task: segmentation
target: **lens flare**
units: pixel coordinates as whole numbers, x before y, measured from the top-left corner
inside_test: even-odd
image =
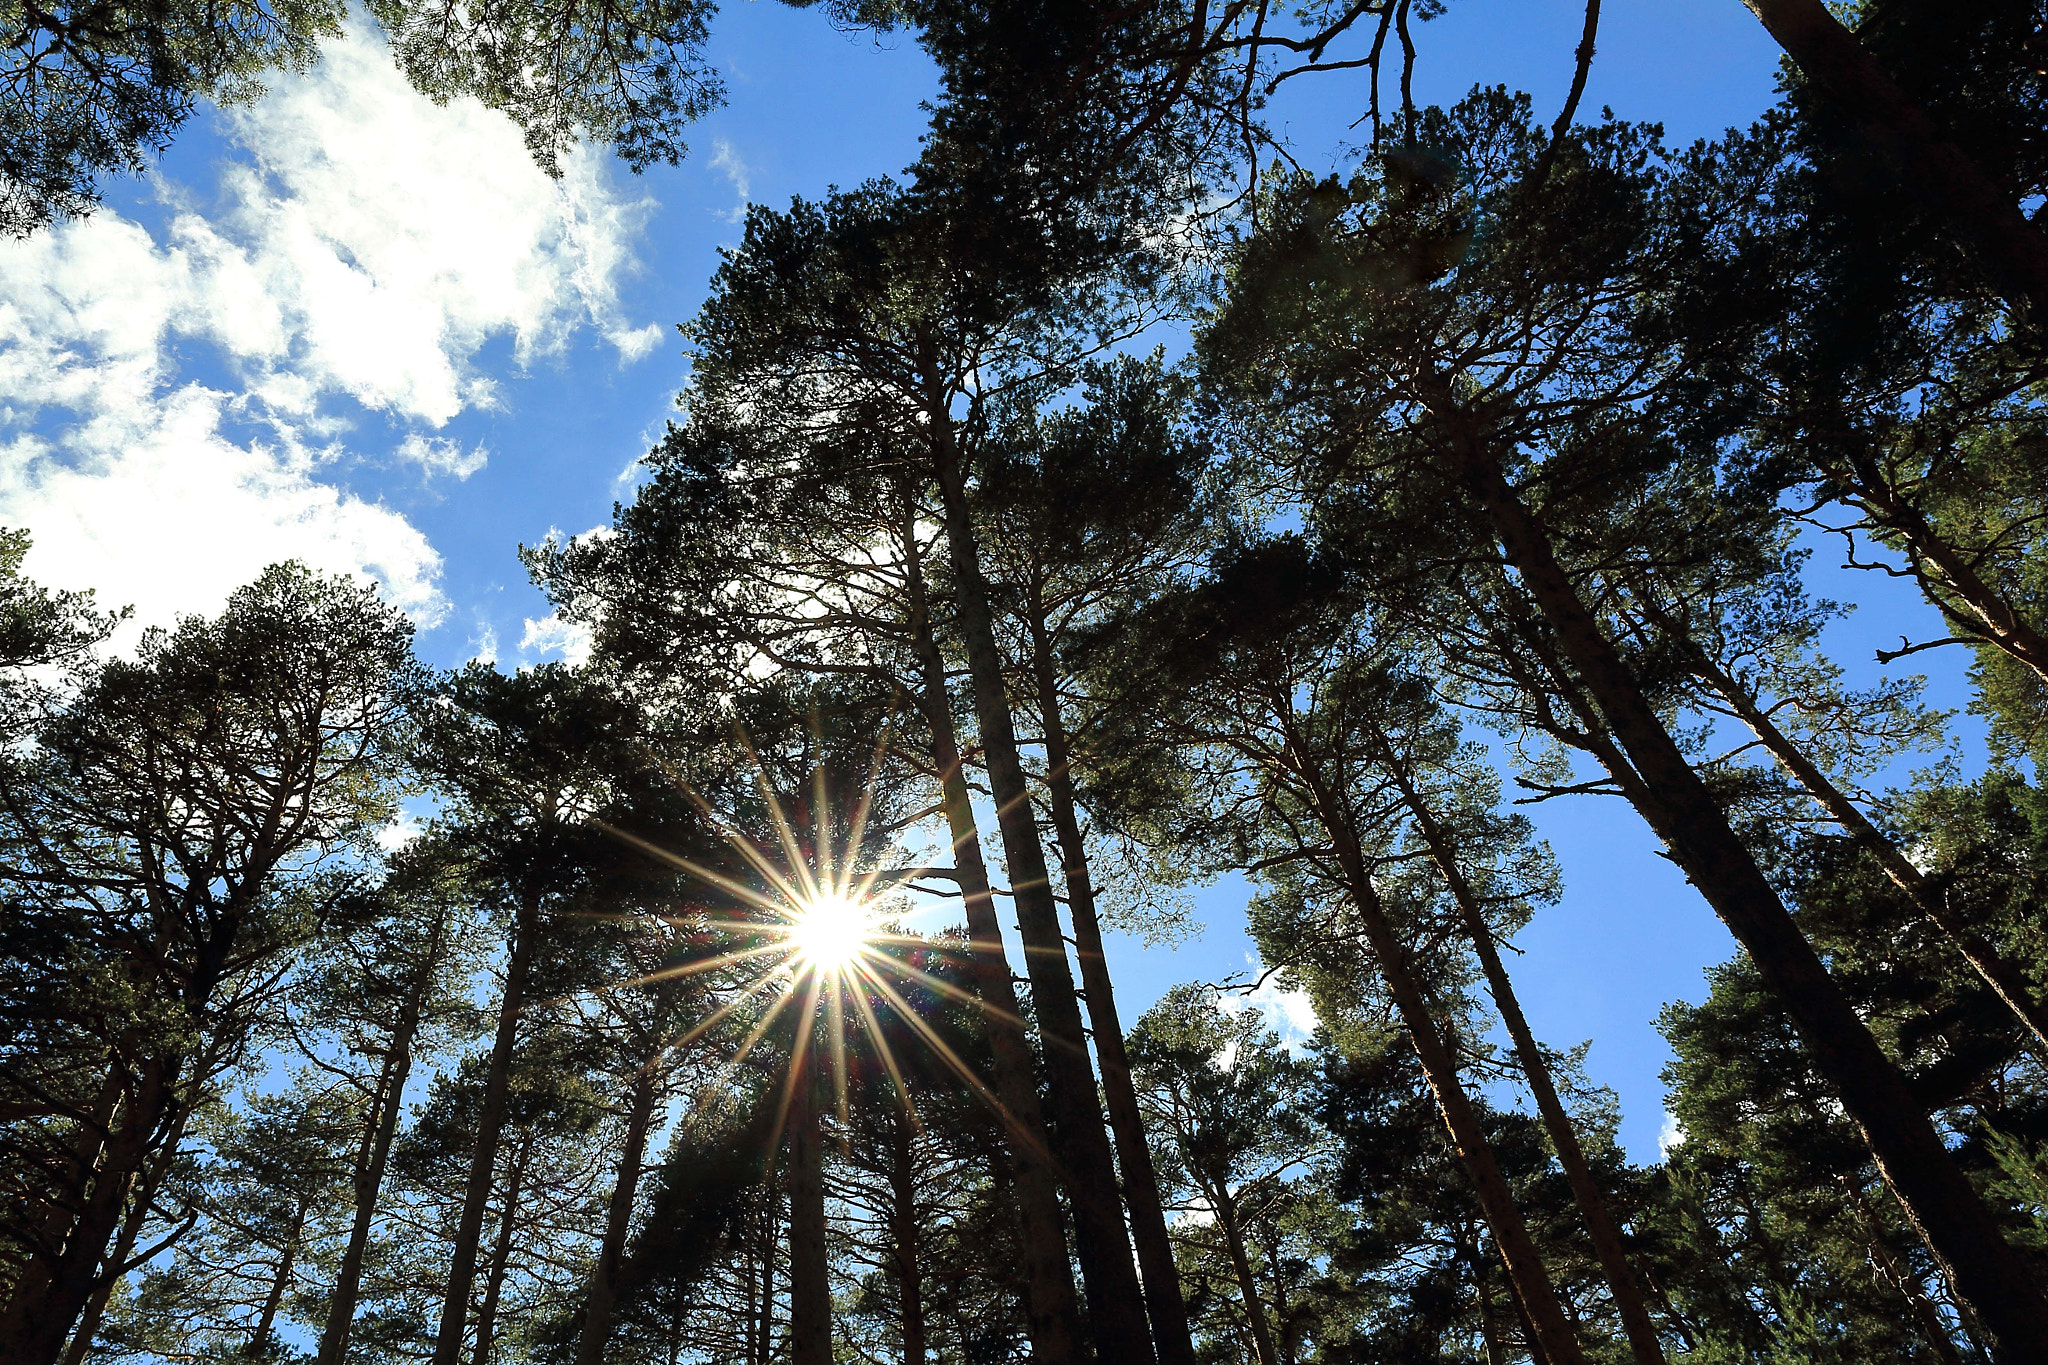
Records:
[[[823,891],[802,901],[786,934],[802,965],[820,973],[841,973],[851,966],[867,946],[876,929],[870,906],[861,900],[837,892]]]

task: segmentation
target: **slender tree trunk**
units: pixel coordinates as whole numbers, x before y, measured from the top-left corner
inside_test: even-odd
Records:
[[[1297,1365],[1295,1341],[1296,1335],[1290,1325],[1291,1310],[1289,1304],[1279,1231],[1276,1221],[1269,1219],[1265,1225],[1267,1235],[1265,1249],[1269,1269],[1274,1282],[1273,1317],[1276,1329],[1275,1341],[1281,1365]]]
[[[1487,1365],[1504,1365],[1504,1357],[1493,1318],[1492,1297],[1487,1271],[1487,1259],[1461,1241],[1459,1249],[1471,1270],[1474,1282],[1476,1306],[1483,1348]]]
[[[38,1238],[27,1244],[25,1257],[10,1260],[17,1268],[10,1285],[7,1313],[16,1302],[41,1298],[48,1288],[50,1267],[79,1218],[78,1197],[87,1190],[109,1137],[124,1092],[120,1067],[110,1064],[102,1086],[72,1135],[59,1178],[70,1186],[69,1191],[59,1190],[43,1201],[44,1213]]]
[[[1584,1365],[1585,1358],[1566,1318],[1538,1252],[1457,1072],[1455,1060],[1371,881],[1355,831],[1310,756],[1290,741],[1298,773],[1309,785],[1323,826],[1331,837],[1354,910],[1428,1080],[1454,1146],[1473,1183],[1474,1194],[1532,1328],[1532,1346],[1540,1346],[1548,1365]]]
[[[759,1248],[762,1259],[761,1309],[752,1346],[757,1365],[768,1365],[773,1356],[775,1289],[775,1253],[779,1238],[779,1225],[781,1221],[780,1196],[771,1193]]]
[[[925,1365],[928,1351],[921,1246],[921,1218],[916,1197],[916,1155],[913,1143],[914,1131],[906,1116],[899,1116],[892,1133],[889,1223],[895,1274],[898,1288],[902,1345],[902,1365]]]
[[[1970,556],[1943,536],[1918,508],[1898,493],[1865,449],[1851,454],[1831,471],[1851,491],[1850,503],[1904,542],[1908,557],[1925,596],[1959,630],[1995,646],[2048,682],[2048,639],[1997,589],[1980,576]],[[2048,314],[2037,314],[2037,321],[2048,318]]]
[[[1962,1365],[1960,1355],[1938,1310],[1925,1292],[1918,1277],[1901,1265],[1885,1240],[1884,1230],[1853,1180],[1843,1175],[1838,1180],[1865,1231],[1868,1252],[1879,1275],[1906,1301],[1930,1348],[1942,1365]]]
[[[1970,157],[1938,129],[1821,0],[1744,0],[1746,4],[1817,89],[1899,168],[1905,188],[1948,224],[1996,290],[2021,318],[2038,326],[2048,321],[2048,239],[2027,221],[2015,201]]]
[[[1531,1030],[1507,974],[1477,892],[1465,876],[1450,837],[1413,784],[1408,768],[1386,734],[1373,725],[1370,737],[1385,771],[1394,780],[1453,898],[1524,1073],[1591,1240],[1637,1365],[1664,1365],[1665,1358],[1657,1332],[1607,1204],[1594,1179],[1574,1125],[1555,1088],[1549,1064]]]
[[[148,1215],[156,1184],[155,1180],[146,1178],[138,1182],[138,1192],[130,1203],[112,1246],[62,1357],[62,1365],[82,1365],[90,1351],[115,1289],[123,1278],[122,1269],[132,1254]]]
[[[1538,1333],[1532,1324],[1526,1304],[1512,1275],[1505,1279],[1506,1292],[1518,1327],[1531,1360],[1531,1365],[1551,1365]]]
[[[1950,910],[1945,897],[1824,773],[1773,722],[1747,690],[1694,643],[1691,647],[1695,673],[1728,703],[1779,764],[1853,838],[1876,858],[1888,876],[1940,930],[2025,1028],[2031,1040],[2029,1046],[2038,1059],[2048,1063],[2048,1009],[2035,996],[2021,969]],[[1670,633],[1674,629],[1668,620],[1659,623]]]
[[[984,764],[990,780],[1043,1048],[1055,1141],[1066,1175],[1082,1275],[1099,1354],[1118,1365],[1151,1365],[1154,1354],[1117,1188],[1115,1170],[1062,930],[1012,720],[1002,657],[995,639],[973,523],[952,425],[941,395],[933,395],[929,409],[934,470],[941,492],[961,639],[966,653]]]
[[[538,896],[528,892],[515,920],[496,1030],[476,1132],[462,1215],[450,1253],[449,1272],[435,1343],[433,1365],[457,1365],[463,1337],[486,1209],[494,1182],[497,1153],[506,1110],[510,1069],[537,932]]]
[[[1048,802],[1056,835],[1091,1029],[1134,1242],[1159,1365],[1195,1365],[1192,1338],[1159,1190],[1104,952],[1097,910],[1073,786],[1069,741],[1060,704],[1051,643],[1046,631],[1044,612],[1034,593],[1026,611],[1046,750]]]
[[[822,1134],[812,1075],[794,1076],[789,1128],[789,1193],[790,1319],[791,1365],[832,1365],[832,1312],[828,1267]]]
[[[586,1295],[585,1312],[576,1358],[578,1365],[602,1365],[611,1330],[615,1301],[617,1276],[631,1219],[642,1167],[644,1149],[658,1091],[658,1067],[662,1054],[659,1050],[636,1073],[631,1087],[627,1124],[619,1167],[607,1211],[607,1220],[599,1254]]]
[[[1957,1167],[1897,1069],[1851,1007],[1731,827],[1719,804],[1685,757],[1557,561],[1543,526],[1507,482],[1496,456],[1471,435],[1462,435],[1463,475],[1475,491],[1521,580],[1633,767],[1632,801],[1745,950],[1800,1032],[1817,1066],[1863,1131],[1884,1177],[1942,1262],[1947,1280],[1997,1337],[2000,1362],[2048,1360],[2048,1304],[2028,1268],[2007,1248],[1995,1217]]]
[[[268,1354],[276,1319],[292,1279],[304,1225],[308,1211],[303,1204],[298,1207],[256,1327],[246,1349],[246,1354],[253,1360],[261,1360]]]
[[[518,1200],[523,1190],[523,1176],[531,1149],[530,1140],[519,1144],[509,1172],[499,1229],[487,1262],[485,1295],[478,1312],[476,1337],[471,1356],[471,1365],[489,1365],[495,1346],[495,1318],[501,1299],[504,1278],[508,1270],[513,1237],[517,1227]]]
[[[912,601],[914,647],[921,675],[922,705],[932,737],[932,759],[939,776],[968,930],[976,993],[984,1005],[997,1100],[1001,1108],[1016,1190],[1027,1326],[1034,1359],[1049,1365],[1072,1365],[1084,1358],[1078,1311],[1037,1083],[985,866],[947,686],[945,666],[933,630],[913,528],[905,526],[906,576]]]
[[[152,1059],[145,1064],[121,1117],[101,1151],[101,1164],[92,1177],[76,1220],[62,1249],[52,1258],[37,1257],[46,1267],[46,1287],[38,1296],[17,1295],[0,1322],[0,1359],[15,1365],[54,1365],[63,1355],[66,1338],[94,1297],[109,1241],[120,1227],[141,1172],[158,1143],[153,1140],[173,1103],[179,1059]]]
[[[356,1311],[364,1263],[412,1063],[412,1051],[422,1011],[441,962],[448,912],[444,909],[436,916],[429,944],[387,1044],[385,1074],[380,1080],[375,1122],[365,1159],[356,1172],[353,1219],[349,1239],[341,1259],[314,1365],[343,1365]]]
[[[1220,1179],[1213,1183],[1209,1193],[1238,1285],[1256,1356],[1256,1365],[1279,1365],[1279,1359],[1266,1310],[1250,1261],[1237,1206],[1227,1187]]]

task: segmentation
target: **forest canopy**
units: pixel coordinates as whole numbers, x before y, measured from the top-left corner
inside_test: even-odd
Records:
[[[1668,1365],[2048,1361],[2048,255],[2048,7],[2039,0],[1747,0],[1783,55],[1778,100],[1755,123],[1691,145],[1582,102],[1601,27],[1590,0],[1560,109],[1474,73],[1462,99],[1418,104],[1412,73],[1448,0],[872,2],[827,4],[821,22],[915,40],[940,77],[918,159],[899,174],[747,211],[684,335],[689,379],[607,527],[518,548],[530,580],[592,645],[587,661],[434,669],[377,585],[282,561],[212,611],[133,634],[116,604],[27,577],[34,525],[0,534],[0,1358],[35,1365],[216,1361],[463,1365]],[[341,32],[346,6],[16,2],[0,136],[0,229],[22,238],[94,209],[108,175],[143,171],[203,101],[246,101]],[[1530,810],[1581,802],[1643,827],[1730,936],[1703,998],[1662,1012],[1672,1135],[1656,1161],[1632,1162],[1582,1039],[1540,1037],[1516,992],[1517,938],[1571,891]],[[545,171],[583,140],[639,169],[674,160],[719,95],[708,2],[371,4],[397,67],[420,93],[504,112]],[[1105,935],[1133,934],[1168,959],[1187,887],[1246,878],[1259,982],[1190,980],[1121,1013]],[[1868,659],[1831,658],[1820,559],[1923,597],[1940,629]],[[1305,165],[1263,121],[1284,85],[1317,81],[1347,92],[1358,140],[1341,161]],[[1968,671],[1968,717],[1935,706],[1915,667],[1937,652]],[[1252,1000],[1266,982],[1301,993],[1316,1027],[1285,1039]],[[1959,758],[1964,723],[1989,732],[1982,760]]]

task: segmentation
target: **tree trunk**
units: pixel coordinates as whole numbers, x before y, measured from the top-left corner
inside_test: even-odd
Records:
[[[912,601],[914,647],[921,674],[922,706],[932,735],[932,759],[939,776],[968,931],[976,992],[983,1004],[994,1073],[994,1087],[1011,1156],[1017,1199],[1028,1334],[1034,1359],[1049,1365],[1070,1365],[1083,1359],[1078,1311],[1036,1079],[981,848],[948,691],[945,667],[933,631],[913,529],[906,528],[906,577]]]
[[[889,1221],[895,1274],[898,1287],[902,1345],[902,1365],[926,1365],[927,1345],[921,1243],[921,1219],[916,1197],[916,1155],[913,1144],[914,1131],[906,1116],[899,1116],[893,1131]]]
[[[405,1106],[405,1083],[412,1077],[412,1044],[420,1029],[420,1016],[441,964],[441,949],[448,929],[448,910],[444,907],[434,916],[434,931],[384,1050],[384,1074],[378,1086],[376,1126],[371,1130],[368,1158],[356,1170],[355,1213],[334,1279],[334,1293],[327,1303],[327,1321],[320,1331],[320,1346],[313,1365],[342,1365],[348,1354],[348,1335],[355,1326],[356,1302],[363,1289],[363,1259],[369,1252],[371,1226],[377,1221],[377,1204],[384,1191],[384,1169],[391,1159],[391,1141],[398,1131],[398,1116]]]
[[[832,1365],[832,1310],[828,1269],[822,1134],[812,1075],[792,1077],[792,1101],[789,1119],[789,1220],[791,1365]]]
[[[1265,1307],[1249,1258],[1238,1209],[1226,1185],[1218,1179],[1209,1192],[1238,1284],[1256,1355],[1256,1365],[1280,1365]]]
[[[495,1346],[495,1318],[500,1303],[504,1278],[507,1273],[512,1242],[517,1225],[518,1200],[522,1192],[524,1169],[530,1153],[530,1143],[522,1142],[518,1148],[509,1173],[500,1225],[489,1259],[485,1295],[478,1312],[476,1338],[471,1356],[471,1365],[489,1365]]]
[[[1026,607],[1047,760],[1048,802],[1056,835],[1093,1039],[1135,1247],[1159,1365],[1195,1365],[1192,1337],[1158,1187],[1106,960],[1071,774],[1071,758],[1043,610],[1035,597]]]
[[[1853,494],[1849,500],[1872,520],[1901,539],[1924,595],[1958,630],[1995,646],[2048,682],[2048,639],[2014,607],[2009,599],[1979,575],[1970,556],[1949,541],[1930,524],[1923,513],[1898,493],[1865,449],[1850,453],[1842,464],[1830,470]],[[2036,320],[2048,320],[2048,314],[2039,314]]]
[[[1115,1171],[1060,922],[1012,720],[1001,654],[995,640],[975,532],[951,422],[942,401],[929,408],[934,471],[941,491],[961,638],[967,658],[984,765],[989,776],[1043,1049],[1055,1138],[1074,1215],[1076,1247],[1099,1355],[1120,1365],[1151,1365],[1154,1354],[1117,1189]]]
[[[1448,832],[1435,819],[1389,738],[1373,724],[1370,737],[1386,772],[1395,782],[1453,898],[1539,1110],[1541,1118],[1580,1211],[1637,1365],[1664,1365],[1665,1359],[1656,1329],[1605,1200],[1594,1179],[1572,1121],[1557,1092],[1548,1063],[1520,1007],[1477,894],[1463,872]]]
[[[2048,1009],[2036,998],[2023,972],[1951,911],[1944,896],[1824,773],[1771,720],[1753,696],[1699,647],[1689,641],[1695,673],[1731,706],[1775,759],[1844,830],[1876,858],[1888,876],[1942,932],[2026,1029],[2036,1059],[2048,1063]],[[1658,622],[1668,633],[1677,634],[1668,620]]]
[[[122,1269],[132,1254],[148,1215],[158,1178],[146,1177],[138,1183],[137,1195],[130,1200],[129,1208],[64,1352],[61,1365],[83,1365],[91,1349],[114,1291],[124,1277]],[[158,1162],[155,1174],[159,1178],[165,1163]]]
[[[1297,1365],[1296,1336],[1290,1325],[1291,1310],[1289,1304],[1279,1231],[1276,1220],[1268,1220],[1266,1227],[1267,1236],[1265,1249],[1269,1267],[1274,1283],[1273,1318],[1276,1325],[1275,1341],[1281,1365]]]
[[[76,1196],[87,1190],[106,1144],[124,1092],[120,1067],[110,1063],[106,1077],[91,1107],[79,1121],[61,1169],[60,1181],[70,1184],[69,1195],[61,1188],[44,1201],[44,1214],[38,1236],[25,1244],[26,1256],[10,1260],[16,1271],[11,1278],[7,1312],[19,1301],[42,1298],[48,1287],[50,1266],[79,1218]]]
[[[308,1211],[302,1203],[297,1209],[288,1239],[281,1252],[280,1259],[256,1327],[245,1353],[253,1360],[261,1360],[268,1355],[276,1318],[291,1282],[304,1224]]]
[[[636,1072],[631,1088],[627,1124],[619,1167],[607,1211],[607,1220],[598,1258],[586,1296],[585,1312],[576,1357],[577,1365],[601,1365],[611,1331],[618,1271],[631,1219],[642,1167],[643,1153],[658,1091],[658,1067],[662,1054],[659,1050]]]
[[[1294,758],[1299,774],[1309,784],[1321,821],[1334,843],[1342,874],[1361,928],[1417,1053],[1455,1148],[1472,1181],[1475,1196],[1530,1325],[1532,1348],[1539,1346],[1548,1365],[1585,1365],[1584,1354],[1566,1319],[1545,1268],[1458,1075],[1456,1063],[1373,886],[1355,831],[1309,755],[1296,748]]]
[[[2007,1248],[1996,1219],[1957,1167],[1900,1074],[1842,994],[1727,821],[1726,815],[1684,756],[1554,556],[1546,531],[1507,482],[1496,456],[1468,433],[1461,438],[1462,472],[1485,509],[1513,566],[1633,767],[1632,801],[1686,873],[1745,949],[1764,981],[1796,1025],[1817,1066],[1863,1131],[1884,1177],[1941,1261],[1950,1284],[1998,1338],[2000,1362],[2048,1360],[2048,1304],[2026,1266]]]
[[[1899,168],[1904,187],[1950,226],[1992,285],[2023,322],[2048,323],[2048,243],[1984,169],[1935,127],[1860,42],[1820,0],[1744,0],[1746,4],[1817,89]]]
[[[506,1110],[509,1073],[537,931],[538,897],[529,893],[520,907],[515,921],[496,1030],[465,1194],[465,1201],[449,1263],[449,1275],[436,1336],[433,1365],[455,1365],[459,1358],[487,1203],[494,1183],[497,1151]]]
[[[151,1059],[143,1064],[142,1073],[118,1124],[101,1150],[101,1161],[63,1248],[52,1258],[37,1257],[47,1268],[46,1289],[38,1296],[17,1295],[0,1321],[0,1357],[14,1365],[55,1365],[63,1353],[66,1339],[93,1297],[107,1245],[121,1223],[138,1177],[156,1144],[152,1140],[172,1105],[180,1059]]]

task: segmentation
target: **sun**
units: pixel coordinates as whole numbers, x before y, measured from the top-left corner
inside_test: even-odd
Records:
[[[822,972],[837,972],[849,968],[866,947],[875,930],[871,907],[861,899],[825,890],[801,903],[786,933],[803,966]]]

